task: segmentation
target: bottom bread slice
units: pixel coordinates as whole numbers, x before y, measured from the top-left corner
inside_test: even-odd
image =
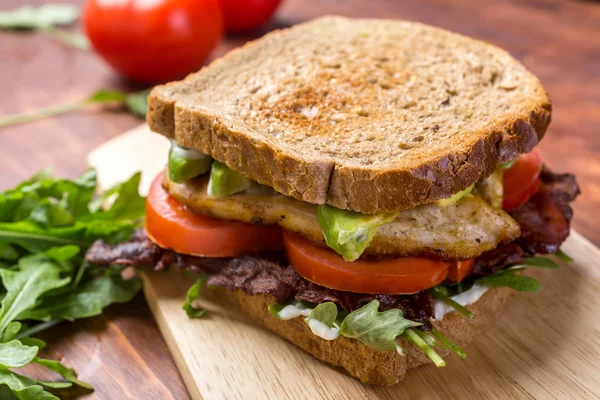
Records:
[[[241,291],[232,291],[224,289],[214,289],[215,295],[221,299],[234,303],[253,318],[272,331],[293,343],[315,357],[330,364],[344,368],[350,374],[367,384],[392,385],[402,381],[407,370],[431,362],[419,348],[405,341],[402,346],[408,351],[404,356],[394,352],[385,352],[373,349],[354,339],[343,337],[328,341],[314,335],[302,317],[289,320],[281,320],[274,317],[268,312],[268,305],[275,303],[274,297],[263,295],[248,295]],[[449,340],[462,347],[472,342],[485,328],[493,323],[497,315],[512,296],[514,291],[506,288],[490,289],[475,303],[467,307],[478,317],[470,320],[456,313],[447,314],[442,320],[434,322],[434,326],[444,334]],[[448,349],[437,352],[443,356],[449,353]]]

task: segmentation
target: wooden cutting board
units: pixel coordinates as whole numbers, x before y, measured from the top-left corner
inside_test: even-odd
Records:
[[[559,270],[532,269],[530,273],[543,283],[545,289],[535,294],[517,294],[497,321],[496,325],[467,348],[468,358],[464,360],[449,355],[445,369],[429,365],[410,370],[402,383],[392,387],[379,387],[364,385],[339,370],[317,360],[293,345],[257,325],[249,318],[235,309],[222,307],[206,289],[200,302],[208,311],[203,319],[190,320],[181,309],[186,292],[193,281],[178,273],[151,273],[144,276],[144,293],[193,399],[235,399],[318,398],[351,399],[368,398],[401,399],[461,399],[570,398],[579,399],[600,398],[600,250],[574,231],[562,248],[576,260],[571,264],[562,263]],[[97,168],[101,185],[107,187],[126,178],[140,169],[144,174],[141,190],[146,192],[152,178],[163,169],[166,162],[168,141],[142,126],[104,144],[89,155],[90,164]]]

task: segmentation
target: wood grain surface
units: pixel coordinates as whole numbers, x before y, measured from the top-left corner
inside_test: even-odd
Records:
[[[576,203],[574,228],[600,246],[600,230],[596,227],[600,214],[600,141],[597,136],[600,123],[600,4],[591,1],[523,0],[355,0],[285,0],[275,20],[255,37],[269,29],[286,26],[323,14],[411,19],[436,25],[488,41],[507,49],[539,77],[553,99],[554,107],[553,123],[541,146],[546,160],[555,170],[576,172],[584,192]],[[103,316],[71,324],[61,324],[43,337],[50,342],[49,355],[64,357],[65,362],[76,368],[97,390],[88,399],[188,399],[187,392],[144,301],[140,298],[128,306],[111,309]],[[59,102],[77,100],[100,88],[137,89],[132,83],[117,78],[96,56],[65,47],[39,34],[0,32],[0,115],[29,110]],[[5,189],[44,167],[52,164],[60,175],[76,176],[86,165],[85,155],[101,143],[139,124],[139,120],[123,113],[87,110],[31,124],[0,130],[0,189]],[[217,56],[251,38],[238,37],[225,40],[213,54]],[[9,9],[25,3],[19,0],[1,0],[0,9]],[[44,3],[40,0],[26,3]]]

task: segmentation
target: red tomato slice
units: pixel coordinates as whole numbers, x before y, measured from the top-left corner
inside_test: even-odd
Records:
[[[449,271],[448,269],[447,279],[453,282],[459,282],[471,274],[475,265],[475,259],[474,258],[462,261],[458,261],[450,266]]]
[[[542,169],[542,160],[539,150],[535,149],[531,152],[526,154],[522,154],[512,167],[506,171],[503,182],[504,188],[503,208],[508,211],[518,208],[527,202],[539,189],[541,182],[539,177]]]
[[[211,218],[192,212],[185,206],[178,202],[165,191],[161,184],[163,176],[162,172],[153,182],[146,203],[146,213],[145,226],[147,233],[151,240],[161,247],[173,250],[179,253],[207,257],[233,257],[262,251],[282,249],[282,231],[278,225],[260,226],[244,223],[219,220]]]
[[[283,235],[285,249],[288,260],[299,274],[309,280],[323,286],[334,289],[352,292],[374,294],[412,294],[433,287],[442,282],[446,277],[451,263],[416,257],[405,257],[391,260],[371,261],[358,260],[353,262],[346,262],[336,253],[332,250],[319,247],[298,236],[285,231]]]

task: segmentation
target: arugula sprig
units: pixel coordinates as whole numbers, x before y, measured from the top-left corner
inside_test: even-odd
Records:
[[[90,390],[90,385],[78,380],[73,370],[56,361],[38,357],[38,351],[45,346],[44,342],[31,336],[62,321],[71,321],[100,314],[109,304],[129,302],[142,286],[138,278],[124,280],[118,270],[99,270],[85,264],[83,258],[86,250],[97,238],[112,242],[124,240],[141,224],[144,211],[144,198],[138,195],[139,173],[99,196],[95,195],[97,184],[95,170],[89,170],[73,180],[52,177],[50,171],[44,171],[14,188],[0,193],[0,340],[0,396],[8,390],[17,399],[58,399],[45,389],[70,387],[74,384]],[[52,382],[38,381],[11,371],[31,363],[39,364],[59,374],[67,382]],[[26,327],[21,321],[34,322]],[[104,201],[111,203],[103,208]]]
[[[90,46],[88,39],[84,36],[80,34],[70,32],[56,27],[60,25],[71,25],[78,19],[80,12],[77,6],[69,4],[55,4],[49,3],[36,7],[26,5],[10,11],[0,11],[0,29],[7,30],[28,30],[42,32],[54,39],[81,50],[88,50]]]
[[[26,123],[75,111],[94,104],[109,105],[119,105],[125,108],[129,112],[137,116],[142,118],[146,116],[148,90],[144,90],[131,93],[115,90],[110,90],[100,89],[91,95],[83,99],[73,102],[63,103],[32,111],[0,117],[0,128],[8,126]]]

